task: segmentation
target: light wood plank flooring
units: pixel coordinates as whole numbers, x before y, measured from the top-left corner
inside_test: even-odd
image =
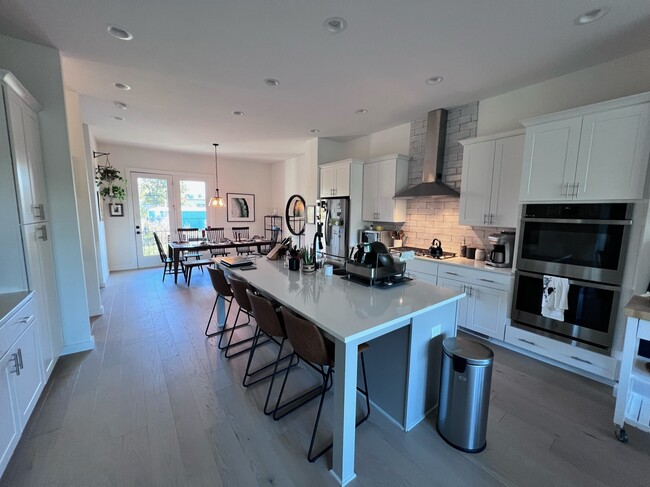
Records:
[[[216,348],[216,339],[204,339],[203,329],[215,296],[206,273],[195,272],[190,289],[169,279],[162,284],[160,269],[113,273],[102,295],[106,314],[92,323],[97,349],[60,359],[0,484],[75,486],[105,485],[208,486],[336,486],[328,471],[332,459],[328,454],[312,465],[305,458],[317,403],[313,403],[276,423],[261,413],[267,383],[245,389],[240,384],[247,357],[240,356],[227,361]],[[628,427],[630,444],[621,444],[613,437],[613,400],[611,388],[492,345],[496,355],[492,385],[487,448],[480,454],[463,454],[448,446],[436,433],[434,417],[405,434],[376,412],[357,431],[356,486],[509,485],[608,485],[617,486],[650,485],[650,436]],[[293,377],[292,387],[298,389],[318,380],[307,370],[299,370]],[[331,402],[326,403],[321,441],[326,441]]]

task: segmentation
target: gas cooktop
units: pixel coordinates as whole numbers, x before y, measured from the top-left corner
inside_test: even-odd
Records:
[[[428,249],[425,249],[413,247],[402,247],[394,250],[399,251],[414,251],[416,256],[430,258],[430,259],[441,260],[449,259],[457,256],[457,254],[453,252],[449,252],[443,251],[442,255],[436,256],[431,255]]]

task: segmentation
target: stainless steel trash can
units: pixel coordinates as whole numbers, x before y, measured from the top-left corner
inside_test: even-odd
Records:
[[[443,341],[442,361],[437,429],[441,437],[450,445],[464,452],[474,453],[482,451],[486,445],[486,434],[493,359],[494,355],[491,349],[475,341],[451,336]]]

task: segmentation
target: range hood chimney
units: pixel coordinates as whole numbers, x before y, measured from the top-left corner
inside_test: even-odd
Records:
[[[427,120],[427,130],[425,144],[425,154],[424,158],[422,182],[395,195],[396,199],[406,199],[418,197],[434,197],[445,196],[460,197],[459,193],[441,182],[444,157],[444,145],[446,136],[447,120],[447,111],[443,109],[438,109],[428,113]]]

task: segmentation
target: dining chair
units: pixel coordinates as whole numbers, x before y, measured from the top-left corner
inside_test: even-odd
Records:
[[[250,238],[249,231],[249,227],[232,227],[233,237],[234,235],[234,240],[238,241],[243,240],[247,240]],[[248,255],[254,251],[249,247],[238,247],[237,250],[237,255],[241,255],[246,254]]]
[[[225,238],[225,231],[224,227],[219,227],[215,228],[209,228],[205,229],[205,235],[209,242],[214,243],[221,243]],[[229,255],[228,249],[222,248],[224,249],[210,249],[211,257],[216,257],[225,256]]]
[[[271,415],[275,409],[269,409],[269,403],[276,376],[286,370],[286,368],[278,368],[280,364],[287,359],[292,358],[292,353],[282,356],[287,337],[280,312],[272,301],[265,297],[256,294],[247,288],[246,292],[250,301],[253,315],[258,327],[257,332],[254,337],[242,383],[244,387],[248,387],[271,377],[263,409],[265,415]],[[276,358],[269,363],[258,367],[254,370],[250,370],[254,360],[255,352],[259,345],[259,339],[264,336],[268,337],[271,341],[279,346]],[[292,367],[298,364],[299,360],[296,356],[296,361],[291,360],[286,367]],[[273,371],[262,376],[257,375],[273,366]]]
[[[202,238],[201,234],[198,228],[192,227],[193,228],[188,227],[184,228],[177,228],[177,237],[178,241],[183,242],[193,242],[200,241]],[[202,252],[195,251],[193,252],[189,252],[183,251],[181,255],[182,255],[182,260],[187,260],[191,258],[200,259],[202,258]]]
[[[285,375],[273,415],[276,420],[281,418],[315,398],[314,392],[320,392],[320,401],[313,429],[307,457],[311,464],[332,448],[332,442],[314,455],[313,450],[326,392],[331,388],[335,362],[334,343],[324,337],[315,324],[297,316],[282,306],[281,311],[288,339],[294,350],[293,355],[296,355],[319,373],[322,379],[322,385],[316,387],[282,405],[281,402],[291,367],[287,367]],[[358,346],[363,382],[363,389],[357,386],[357,390],[365,396],[366,402],[366,412],[356,423],[356,427],[367,420],[370,414],[370,402],[369,398],[364,357],[363,352],[368,349],[368,344],[364,343]]]
[[[161,261],[164,265],[162,281],[163,283],[165,280],[165,276],[169,274],[170,275],[174,275],[173,262],[173,258],[169,257],[165,251],[159,237],[155,231],[153,234],[159,253]]]

